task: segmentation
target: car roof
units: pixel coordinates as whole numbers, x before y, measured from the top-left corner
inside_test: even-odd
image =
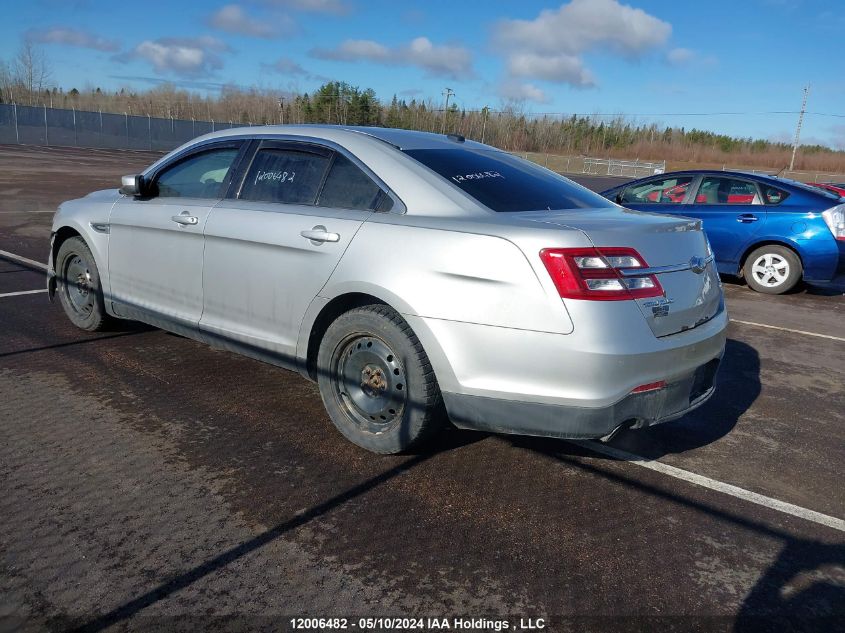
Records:
[[[342,141],[343,137],[352,138],[359,138],[363,135],[389,144],[401,150],[430,149],[455,149],[459,147],[500,151],[493,147],[465,139],[460,136],[393,128],[316,124],[274,125],[239,127],[217,131],[203,136],[201,140],[206,141],[217,138],[224,138],[232,136],[245,136],[290,135],[324,139],[334,141]]]
[[[709,175],[726,177],[735,176],[785,187],[799,188],[802,192],[808,193],[813,195],[830,196],[830,194],[821,189],[814,188],[807,184],[796,180],[781,177],[771,174],[763,174],[754,172],[738,170],[698,169],[692,169],[690,170],[668,171],[663,174],[657,174],[645,177],[619,185],[607,190],[607,191],[642,180],[646,180],[661,175],[669,176],[682,175]]]

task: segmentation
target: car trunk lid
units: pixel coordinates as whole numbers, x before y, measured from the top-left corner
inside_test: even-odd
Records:
[[[634,299],[655,336],[662,337],[692,329],[709,320],[719,312],[722,305],[722,296],[720,283],[711,252],[699,220],[616,208],[535,212],[520,214],[525,219],[581,230],[596,248],[609,247],[632,247],[645,261],[646,268],[655,275],[664,291],[663,296]],[[622,270],[622,275],[642,275],[644,271],[636,268]]]

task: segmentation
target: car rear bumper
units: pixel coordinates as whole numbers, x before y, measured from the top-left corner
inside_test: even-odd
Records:
[[[629,311],[623,327],[602,327],[600,318],[568,335],[503,328],[407,316],[410,325],[417,332],[432,362],[450,418],[458,427],[500,432],[572,438],[604,437],[623,424],[645,426],[673,419],[702,404],[712,393],[713,379],[725,348],[728,317],[724,308],[708,321],[692,329],[671,336],[655,337],[632,302],[617,302],[631,305],[603,306],[597,315],[613,310]],[[666,387],[652,392],[634,393],[636,387],[665,380]]]
[[[832,236],[823,240],[817,239],[810,244],[802,244],[803,248],[801,255],[804,268],[804,280],[808,282],[828,282],[845,270],[845,241],[832,239]]]
[[[623,425],[629,428],[640,428],[674,420],[706,402],[715,392],[715,378],[720,359],[714,359],[694,370],[692,374],[668,384],[664,388],[644,393],[631,394],[613,405],[593,408],[514,401],[444,392],[443,396],[451,421],[458,427],[505,433],[563,438],[594,438],[608,436]]]

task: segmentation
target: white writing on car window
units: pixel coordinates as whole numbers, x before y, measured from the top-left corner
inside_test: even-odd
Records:
[[[287,172],[289,171],[264,171],[258,170],[254,183],[255,184],[261,181],[272,181],[281,183],[294,181],[295,171]]]
[[[481,172],[478,172],[460,175],[455,175],[450,178],[457,183],[469,180],[478,180],[490,178],[505,178],[497,171],[485,171]]]

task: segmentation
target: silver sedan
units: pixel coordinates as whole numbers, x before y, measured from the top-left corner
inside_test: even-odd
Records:
[[[124,177],[121,189],[96,192],[61,205],[54,218],[49,287],[74,325],[98,331],[115,319],[135,319],[301,373],[318,384],[327,411],[340,432],[360,446],[383,454],[408,450],[448,421],[462,428],[569,438],[605,438],[620,428],[645,426],[676,418],[710,398],[724,347],[727,318],[720,284],[700,221],[627,210],[559,175],[497,149],[458,137],[391,129],[320,126],[273,126],[228,130],[201,137],[163,157],[141,174]]]

